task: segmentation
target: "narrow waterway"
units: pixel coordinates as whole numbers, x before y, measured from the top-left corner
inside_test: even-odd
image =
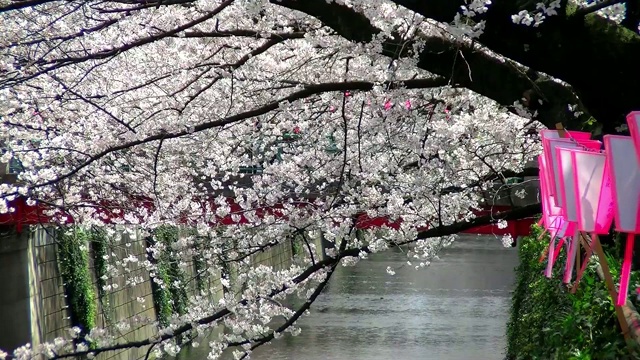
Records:
[[[505,344],[505,331],[517,257],[515,248],[504,248],[499,239],[492,237],[472,237],[466,236],[441,253],[440,259],[427,268],[418,270],[406,265],[407,259],[403,253],[396,251],[374,256],[354,267],[341,267],[334,276],[327,290],[312,307],[312,313],[300,322],[302,333],[296,337],[287,337],[254,351],[251,358],[257,360],[344,360],[351,359],[374,360],[436,359],[441,360],[503,360]],[[206,359],[205,348],[188,349],[180,355],[181,360],[192,359]],[[385,272],[388,265],[397,270],[393,277]]]

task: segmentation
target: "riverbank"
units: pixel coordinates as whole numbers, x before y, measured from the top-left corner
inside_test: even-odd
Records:
[[[620,330],[609,293],[604,282],[598,278],[596,270],[596,261],[591,261],[575,294],[569,293],[561,281],[562,266],[557,265],[551,279],[544,277],[543,272],[546,262],[540,263],[539,258],[549,240],[547,235],[541,240],[537,240],[541,229],[534,226],[532,234],[522,239],[519,248],[520,263],[516,270],[516,284],[512,299],[510,319],[507,328],[507,359],[630,359],[629,351]],[[608,255],[612,274],[615,280],[619,274],[620,261]],[[639,274],[635,271],[632,275],[631,287],[635,288]],[[558,264],[565,264],[564,252],[558,257]]]

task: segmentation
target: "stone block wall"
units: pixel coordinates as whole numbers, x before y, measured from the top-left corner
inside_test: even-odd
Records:
[[[0,284],[13,290],[0,292],[0,349],[9,350],[30,342],[35,346],[42,342],[52,341],[57,337],[68,337],[67,329],[71,327],[70,316],[58,259],[55,230],[47,227],[36,227],[17,233],[13,227],[7,227],[5,235],[0,232]],[[89,268],[97,305],[96,326],[107,328],[114,333],[119,334],[121,342],[145,339],[154,335],[155,329],[153,323],[156,319],[150,275],[142,263],[146,260],[146,240],[134,229],[119,228],[115,236],[109,236],[107,242],[108,264],[122,270],[122,259],[136,257],[138,262],[130,262],[128,276],[107,279],[103,296],[99,295],[93,250],[89,246]],[[219,271],[202,271],[200,278],[202,293],[198,291],[195,264],[192,259],[182,264],[185,286],[189,297],[204,295],[215,301],[223,297]],[[252,264],[264,264],[278,270],[291,266],[293,256],[291,243],[287,242],[252,256]],[[96,359],[105,360],[120,360],[141,359],[145,357],[147,348],[141,348],[100,354]],[[138,277],[140,281],[136,283],[127,283],[126,278]]]
[[[35,277],[34,281],[39,285],[39,298],[40,302],[38,318],[41,319],[39,330],[39,338],[42,342],[54,340],[57,337],[65,337],[68,335],[65,330],[71,327],[65,296],[64,287],[64,283],[59,270],[57,258],[56,244],[54,230],[50,228],[41,228],[33,229],[33,231],[29,234],[35,257]]]

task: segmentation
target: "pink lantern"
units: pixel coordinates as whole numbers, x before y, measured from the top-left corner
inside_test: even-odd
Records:
[[[572,161],[572,152],[576,150],[559,147],[555,149],[558,162],[558,171],[559,185],[558,189],[560,190],[558,196],[562,200],[559,201],[562,213],[568,221],[577,222],[577,204],[575,196],[573,180],[575,176]]]
[[[572,162],[573,153],[577,149],[570,149],[559,147],[555,149],[558,162],[558,174],[560,182],[559,195],[562,199],[562,213],[568,222],[574,224],[578,222],[577,201],[574,186],[575,171]],[[568,284],[571,280],[572,274],[577,252],[580,246],[580,236],[578,227],[576,225],[569,246],[563,281]]]
[[[640,111],[635,111],[627,114],[627,122],[631,136],[633,140],[635,146],[635,150],[638,157],[640,160]]]
[[[612,181],[612,190],[614,206],[614,222],[617,231],[628,233],[620,280],[620,288],[616,305],[621,306],[626,303],[634,242],[634,235],[640,233],[640,221],[638,217],[640,208],[640,169],[637,152],[632,138],[627,136],[605,135],[604,139],[606,154]]]
[[[566,135],[565,138],[580,140],[588,140],[592,137],[590,132],[570,131],[565,131]],[[544,129],[540,131],[541,139],[548,139],[561,138],[558,130]]]
[[[549,194],[549,184],[547,183],[545,174],[547,170],[546,162],[542,156],[538,157],[540,174],[539,178],[541,199],[545,228],[553,235],[552,231],[558,231],[564,227],[565,219],[562,214],[562,210],[560,207],[556,206],[552,198]],[[563,233],[560,237],[564,236]]]
[[[605,135],[604,138],[606,153],[606,157],[609,164],[610,175],[612,180],[612,192],[614,200],[614,218],[617,231],[635,234],[640,233],[640,223],[637,218],[637,215],[639,206],[638,199],[640,195],[640,167],[638,163],[638,158],[632,138],[627,136]]]
[[[551,164],[550,156],[546,150],[549,149],[549,145],[548,141],[551,139],[563,139],[571,141],[572,140],[589,140],[591,137],[591,133],[587,132],[571,131],[565,131],[565,137],[561,137],[558,130],[544,129],[540,130],[540,134],[541,142],[543,146],[543,156],[546,158],[547,164]],[[548,184],[553,184],[555,180],[553,177],[552,173],[547,173],[548,178]],[[555,195],[555,190],[553,187],[550,191],[550,195]]]
[[[547,139],[545,145],[543,142],[543,152],[545,155],[548,166],[548,180],[550,185],[553,184],[553,186],[549,186],[550,193],[555,201],[556,205],[562,207],[562,197],[560,193],[560,188],[561,184],[560,179],[558,153],[554,150],[557,148],[561,148],[581,150],[585,149],[600,150],[602,144],[598,141],[592,140],[578,140],[576,141],[568,139]]]
[[[558,254],[557,253],[561,248],[559,245],[556,249],[556,239],[560,237],[562,243],[567,231],[573,231],[573,224],[567,221],[561,214],[561,209],[554,204],[549,194],[549,187],[547,183],[547,178],[546,174],[547,170],[546,162],[543,156],[539,156],[538,161],[540,173],[539,179],[540,185],[541,202],[545,227],[550,232],[550,239],[549,248],[547,256],[547,266],[545,270],[544,275],[549,278],[552,276],[552,269]]]
[[[613,199],[611,189],[611,180],[605,154],[578,150],[574,150],[572,154],[571,164],[572,163],[574,177],[573,181],[574,195],[576,200],[577,222],[578,230],[595,234],[608,234],[610,228],[613,220]]]

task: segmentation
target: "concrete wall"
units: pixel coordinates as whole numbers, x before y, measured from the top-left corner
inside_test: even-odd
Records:
[[[269,249],[265,251],[252,256],[251,260],[254,265],[260,264],[272,267],[276,271],[287,269],[291,266],[293,256],[291,244],[288,241],[280,245]]]
[[[26,338],[29,342],[32,337],[31,332],[31,304],[32,298],[29,272],[29,242],[25,234],[17,234],[13,227],[1,226],[0,232],[0,348],[15,348],[24,344]]]

